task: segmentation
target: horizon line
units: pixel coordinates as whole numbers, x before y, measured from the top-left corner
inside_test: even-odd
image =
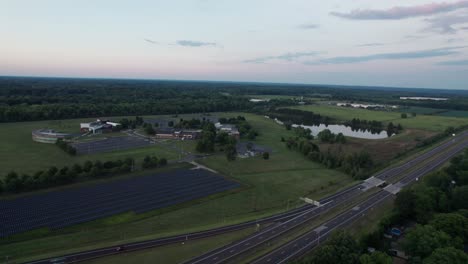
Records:
[[[220,80],[207,80],[201,79],[197,80],[193,79],[169,79],[147,78],[119,77],[83,77],[61,76],[48,76],[14,75],[0,75],[0,78],[31,78],[54,79],[73,79],[96,80],[122,80],[145,81],[152,81],[187,82],[195,82],[218,83],[228,83],[251,84],[278,85],[303,86],[327,86],[331,88],[363,88],[388,89],[400,89],[423,90],[431,90],[454,91],[468,91],[468,89],[460,88],[430,88],[426,87],[400,86],[367,85],[339,84],[306,83],[277,82],[255,81],[242,81]]]

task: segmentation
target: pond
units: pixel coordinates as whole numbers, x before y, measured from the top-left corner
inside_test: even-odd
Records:
[[[329,125],[321,124],[317,126],[310,126],[293,124],[292,127],[296,127],[301,126],[299,127],[307,128],[311,130],[313,136],[317,136],[318,133],[328,128],[332,133],[336,134],[341,133],[345,136],[366,139],[383,139],[388,137],[387,131],[383,130],[379,133],[373,133],[369,130],[353,129],[349,126],[341,125]]]

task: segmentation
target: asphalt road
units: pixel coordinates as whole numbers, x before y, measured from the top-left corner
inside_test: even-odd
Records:
[[[322,242],[335,230],[339,228],[345,228],[360,218],[364,217],[368,211],[380,206],[387,200],[393,197],[391,193],[381,189],[379,192],[371,196],[353,208],[341,214],[326,222],[319,227],[299,237],[255,260],[251,263],[259,264],[266,263],[286,263],[291,260],[299,258]],[[464,149],[468,147],[468,142],[464,142],[459,146],[455,147],[443,155],[438,157],[429,164],[416,170],[412,171],[402,179],[400,181],[401,186],[406,186],[410,184],[431,171],[437,168],[446,162],[452,157]]]
[[[241,254],[246,252],[266,243],[291,230],[313,219],[335,207],[349,200],[356,198],[362,193],[361,189],[358,184],[358,188],[354,189],[345,193],[341,193],[325,201],[322,201],[323,205],[319,207],[313,208],[289,220],[279,224],[270,229],[259,232],[254,236],[243,239],[221,248],[216,249],[191,260],[185,263],[195,264],[210,263],[210,264],[225,263],[231,261]],[[414,165],[432,157],[436,154],[449,148],[460,142],[468,133],[465,133],[457,138],[449,141],[423,154],[412,160],[397,167],[386,170],[376,175],[375,177],[385,180],[400,176],[402,172],[412,169]],[[468,145],[468,141],[442,155],[444,156],[439,156],[427,166],[411,172],[400,182],[399,186],[402,187],[408,184],[415,179],[422,176],[433,169],[442,164]],[[384,191],[386,193],[390,196],[390,192]]]
[[[253,226],[266,223],[279,222],[279,224],[260,232],[268,232],[273,238],[278,236],[276,230],[273,234],[272,229],[282,230],[282,224],[286,223],[285,229],[291,229],[296,226],[301,222],[310,221],[306,218],[314,217],[333,206],[340,204],[340,201],[345,201],[362,193],[361,188],[361,184],[358,184],[319,201],[326,205],[319,209],[311,205],[307,205],[284,213],[261,219],[199,232],[184,234],[176,236],[145,241],[81,252],[73,254],[31,262],[29,263],[73,263],[120,253],[139,250],[168,244],[179,243],[189,240],[204,238],[238,230]],[[384,180],[398,175],[402,172],[442,151],[458,143],[463,139],[467,138],[468,132],[465,132],[439,146],[400,166],[386,170],[375,176]],[[225,261],[240,254],[239,252],[244,252],[252,248],[253,244],[247,245],[245,242],[242,247],[238,247],[238,251],[230,252],[230,250],[217,249],[192,260],[200,262],[187,262],[190,263],[214,263],[207,260],[213,259],[218,251],[220,258],[216,263]],[[266,237],[261,238],[254,235],[258,245],[268,241]],[[239,240],[233,244],[242,244]],[[468,145],[465,143],[460,150]],[[292,257],[299,256],[295,253]],[[249,237],[245,239],[253,239]],[[232,245],[225,246],[231,247]],[[386,191],[381,192],[388,193]]]

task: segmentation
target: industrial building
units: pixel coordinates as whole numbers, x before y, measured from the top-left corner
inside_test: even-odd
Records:
[[[202,130],[198,129],[188,129],[178,130],[171,128],[158,128],[160,129],[156,129],[156,138],[161,139],[183,139],[181,140],[190,139],[197,139],[201,136]]]
[[[58,139],[64,139],[72,136],[71,135],[71,134],[57,132],[51,129],[40,129],[38,130],[32,131],[32,140],[36,142],[53,144],[57,142]]]
[[[118,123],[107,121],[103,121],[98,119],[97,121],[88,123],[80,123],[80,131],[84,133],[89,132],[93,134],[99,134],[103,133],[112,132],[114,127],[121,125]]]

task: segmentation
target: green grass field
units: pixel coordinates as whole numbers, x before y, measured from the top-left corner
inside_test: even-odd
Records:
[[[439,116],[452,117],[464,118],[468,118],[468,111],[458,111],[452,110],[454,111],[448,111],[438,114]]]
[[[405,128],[410,128],[426,130],[437,132],[440,132],[451,126],[455,127],[468,124],[468,120],[452,117],[439,116],[419,115],[415,117],[409,117],[405,119],[401,119],[401,114],[397,112],[383,111],[376,111],[363,109],[349,108],[325,105],[307,105],[301,106],[290,107],[292,108],[309,111],[334,118],[338,120],[350,120],[354,118],[369,120],[374,120],[386,122],[400,123]]]
[[[0,137],[2,141],[0,145],[0,177],[2,177],[11,170],[15,170],[19,173],[33,173],[39,170],[47,169],[51,166],[55,166],[60,167],[77,163],[81,163],[87,160],[95,160],[99,159],[103,161],[108,160],[123,159],[127,157],[131,157],[136,158],[137,162],[142,160],[144,156],[151,154],[161,157],[165,157],[170,160],[178,158],[178,152],[172,149],[162,146],[158,144],[147,147],[89,155],[79,155],[74,157],[67,154],[54,145],[41,143],[32,141],[31,134],[32,130],[43,128],[50,128],[65,132],[74,133],[79,133],[79,123],[93,119],[74,119],[72,120],[50,121],[27,122],[15,123],[4,123],[0,124]],[[185,145],[184,149],[189,150],[194,150],[194,143],[189,141],[185,141],[176,143],[180,145]],[[108,136],[122,136],[122,133],[110,134]],[[99,135],[95,138],[101,138],[106,135]],[[87,141],[95,137],[86,137]]]
[[[270,160],[264,160],[260,158],[238,159],[233,162],[228,162],[223,154],[213,156],[206,158],[200,162],[230,177],[243,183],[245,187],[230,193],[215,195],[211,197],[138,216],[131,213],[124,214],[68,228],[50,233],[35,231],[42,235],[35,238],[33,233],[29,236],[19,237],[14,241],[0,243],[0,252],[4,252],[13,258],[24,257],[35,258],[45,255],[57,255],[65,249],[69,252],[89,248],[159,237],[163,237],[181,233],[207,229],[219,226],[251,220],[289,209],[302,203],[299,198],[303,196],[318,198],[336,191],[352,183],[351,177],[337,171],[327,169],[320,165],[307,160],[299,154],[289,150],[285,146],[280,140],[281,136],[290,136],[293,132],[287,130],[273,121],[260,116],[240,113],[222,114],[228,116],[244,115],[260,134],[255,143],[273,148]],[[31,143],[27,142],[26,147],[31,147]],[[49,146],[53,148],[50,152],[55,151],[55,146]],[[7,124],[11,128],[14,124]]]
[[[409,113],[407,114],[413,113],[425,115],[428,115],[435,114],[448,111],[448,110],[434,108],[420,107],[410,106],[412,107],[399,107],[397,111],[401,113]]]

